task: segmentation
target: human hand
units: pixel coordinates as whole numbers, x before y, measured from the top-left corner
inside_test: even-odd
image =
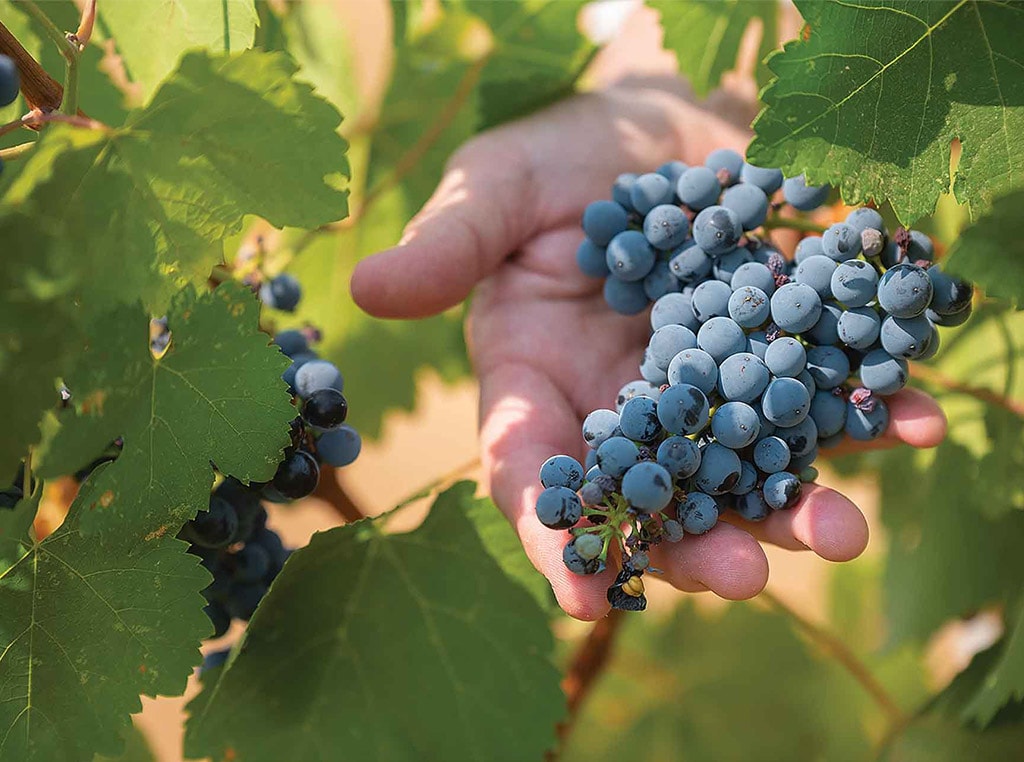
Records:
[[[611,569],[594,576],[576,576],[563,565],[562,549],[569,535],[546,529],[535,516],[539,466],[554,453],[585,454],[579,426],[588,411],[610,406],[623,383],[638,377],[638,366],[650,329],[646,313],[629,319],[611,311],[604,302],[600,281],[578,271],[573,253],[582,238],[578,223],[586,203],[606,195],[613,179],[621,172],[651,170],[670,158],[698,164],[709,151],[720,147],[745,148],[748,135],[663,88],[624,87],[568,100],[531,117],[478,136],[455,154],[435,194],[409,226],[400,245],[360,262],[352,278],[352,296],[367,312],[381,317],[416,318],[436,314],[473,294],[467,329],[470,354],[481,385],[480,419],[482,456],[494,500],[515,527],[533,564],[547,577],[562,608],[573,617],[590,620],[604,615],[609,607],[605,594],[616,573]],[[818,485],[808,485],[794,509],[776,512],[757,525],[728,514],[710,533],[651,548],[651,561],[675,587],[687,591],[711,590],[727,599],[745,599],[758,594],[767,582],[768,564],[760,540],[795,550],[811,550],[832,562],[853,559],[867,547],[868,525],[859,508],[839,493]],[[902,442],[920,447],[936,446],[945,434],[945,419],[934,399],[907,388],[887,399],[892,420],[886,436],[866,446],[880,447]]]

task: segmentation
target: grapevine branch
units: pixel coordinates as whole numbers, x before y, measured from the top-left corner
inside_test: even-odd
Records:
[[[78,114],[79,61],[81,46],[75,34],[67,34],[61,31],[33,0],[20,0],[22,6],[42,27],[49,38],[57,47],[65,61],[65,79],[62,102],[57,105],[67,114]],[[81,28],[91,35],[91,25],[86,17],[89,11],[87,7],[82,19]],[[89,5],[94,9],[94,2]],[[48,111],[57,109],[44,109]]]
[[[320,479],[314,496],[329,503],[336,512],[348,523],[353,523],[365,518],[366,514],[362,511],[345,489],[341,486],[335,475],[336,469],[325,465],[321,465]]]
[[[876,702],[887,716],[892,726],[903,725],[907,720],[904,712],[863,662],[841,639],[802,616],[766,589],[758,596],[772,607],[787,617],[828,655],[834,658],[864,689]]]
[[[1024,403],[1002,395],[985,388],[969,385],[952,378],[933,368],[916,363],[915,362],[911,367],[911,375],[923,381],[951,392],[966,394],[986,403],[1003,408],[1019,417],[1024,419]]]
[[[63,100],[63,87],[52,78],[4,25],[0,21],[0,52],[14,60],[20,75],[22,93],[31,108],[36,108],[43,112],[57,111]]]

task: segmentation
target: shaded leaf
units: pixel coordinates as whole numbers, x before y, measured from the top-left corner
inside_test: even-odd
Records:
[[[962,231],[950,250],[945,264],[948,269],[972,281],[985,290],[989,296],[1004,298],[1024,306],[1024,237],[1018,227],[1021,216],[1024,212],[1024,190],[1016,190],[996,200],[990,212]]]
[[[796,2],[810,29],[806,39],[793,41],[768,61],[776,78],[762,94],[765,107],[753,125],[756,133],[747,154],[757,165],[782,167],[790,176],[806,172],[811,181],[840,187],[846,203],[889,200],[900,219],[906,224],[933,211],[940,194],[949,190],[950,141],[957,139],[963,144],[954,188],[959,201],[969,203],[976,216],[989,207],[996,196],[1022,183],[1024,176],[1024,81],[1019,41],[1022,26],[1021,9],[1014,4],[965,0],[838,3]]]
[[[519,586],[509,581],[489,556],[464,512],[473,499],[474,484],[463,482],[440,496],[422,527],[408,534],[384,535],[370,519],[315,535],[309,546],[293,554],[254,617],[238,653],[226,667],[206,703],[193,704],[186,736],[186,754],[196,756],[232,754],[249,760],[434,759],[539,759],[554,742],[554,727],[565,711],[556,671],[549,661],[552,641],[543,612]]]
[[[1008,630],[1003,642],[998,659],[991,667],[963,710],[963,716],[975,720],[983,727],[989,724],[1001,709],[1012,703],[1019,704],[1024,700],[1024,605],[1020,605],[1023,601],[1018,601],[1017,611],[1007,624]]]

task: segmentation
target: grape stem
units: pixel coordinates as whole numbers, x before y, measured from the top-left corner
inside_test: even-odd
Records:
[[[64,114],[75,116],[78,112],[79,57],[83,46],[74,33],[65,33],[60,30],[34,0],[19,0],[25,11],[37,21],[50,39],[57,47],[65,61],[65,78],[62,101],[60,107]],[[92,24],[87,22],[86,16],[91,6],[93,17],[95,13],[95,0],[86,5],[80,28],[88,30],[90,36]]]
[[[338,515],[347,523],[354,523],[366,517],[366,515],[355,502],[345,489],[341,485],[336,477],[336,469],[325,465],[321,465],[320,479],[314,496],[329,503]]]
[[[890,726],[899,727],[907,722],[907,716],[892,697],[858,656],[840,638],[802,616],[769,591],[763,590],[758,598],[787,617],[830,657],[835,658],[876,702],[888,718]]]
[[[782,217],[776,216],[765,221],[762,226],[765,230],[782,229],[790,229],[802,232],[813,233],[823,233],[826,229],[825,227],[806,219]]]
[[[999,394],[991,390],[966,384],[947,376],[934,368],[917,363],[911,363],[911,376],[919,379],[927,384],[938,387],[950,392],[966,394],[986,403],[1003,408],[1020,418],[1024,418],[1024,403]]]
[[[36,147],[36,141],[30,141],[18,145],[0,150],[0,160],[6,161],[19,159]]]
[[[31,108],[37,108],[44,112],[58,110],[63,99],[63,87],[49,75],[8,29],[0,21],[0,52],[14,60],[21,78],[21,92]]]

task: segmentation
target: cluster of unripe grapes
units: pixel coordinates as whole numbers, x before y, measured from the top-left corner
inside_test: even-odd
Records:
[[[629,316],[650,308],[651,333],[640,367],[640,378],[623,386],[614,409],[594,410],[583,422],[583,438],[589,449],[584,465],[569,455],[555,455],[541,466],[537,516],[544,525],[570,533],[562,558],[573,573],[593,574],[622,559],[607,599],[615,607],[636,611],[646,607],[642,577],[649,567],[650,546],[710,531],[727,509],[752,522],[797,504],[805,481],[814,481],[817,453],[843,439],[871,440],[885,432],[890,418],[885,399],[908,381],[908,360],[932,358],[939,348],[938,326],[957,326],[970,317],[973,287],[935,265],[933,244],[925,234],[900,228],[890,234],[879,211],[866,207],[853,210],[846,219],[800,241],[792,257],[783,256],[768,237],[769,229],[787,226],[783,210],[812,211],[827,200],[830,188],[807,186],[802,177],[785,179],[780,170],[754,167],[733,150],[714,151],[702,167],[671,161],[652,173],[622,175],[613,183],[612,200],[590,203],[583,215],[584,240],[575,254],[581,271],[604,282],[604,298],[612,309]]]

